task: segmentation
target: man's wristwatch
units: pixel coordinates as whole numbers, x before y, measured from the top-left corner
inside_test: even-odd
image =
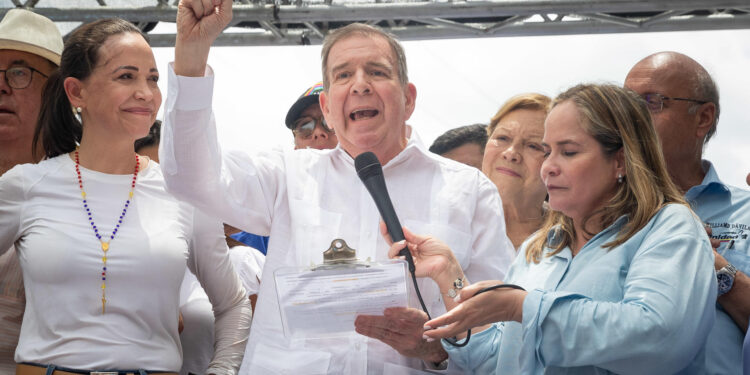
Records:
[[[728,263],[726,265],[716,272],[718,284],[718,297],[730,291],[733,285],[737,271],[737,270],[732,264]]]
[[[461,290],[464,286],[464,277],[461,277],[454,280],[453,284],[453,288],[449,289],[447,293],[446,293],[449,297],[454,298],[459,294]]]

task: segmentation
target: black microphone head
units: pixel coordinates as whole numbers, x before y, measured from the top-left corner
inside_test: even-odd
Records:
[[[363,181],[373,176],[382,175],[382,167],[377,157],[374,153],[370,152],[364,152],[355,158],[355,168],[360,179]]]

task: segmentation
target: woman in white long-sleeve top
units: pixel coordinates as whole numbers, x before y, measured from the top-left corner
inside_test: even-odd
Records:
[[[497,288],[478,294],[481,289],[503,282],[485,281],[464,287],[467,281],[449,248],[434,238],[407,233],[406,240],[417,261],[418,276],[430,276],[446,293],[459,295],[456,299],[444,298],[449,312],[425,324],[427,338],[464,337],[467,328],[476,327],[466,347],[456,347],[443,340],[451,362],[468,373],[537,374],[643,374],[704,373],[703,352],[708,331],[714,321],[716,286],[711,248],[706,233],[671,181],[645,104],[636,94],[612,85],[580,85],[567,90],[556,99],[544,125],[545,160],[540,171],[549,193],[550,214],[541,230],[526,240],[505,281],[526,289]],[[395,257],[405,244],[395,243],[388,254]]]
[[[23,271],[27,303],[16,354],[17,375],[53,374],[78,371],[129,371],[135,373],[177,373],[182,362],[178,328],[179,288],[187,265],[197,276],[213,304],[216,318],[216,352],[207,372],[217,374],[236,374],[247,339],[251,314],[247,299],[228,257],[221,224],[171,197],[165,190],[162,173],[157,163],[134,153],[133,141],[147,134],[161,104],[156,65],[150,46],[138,28],[121,19],[106,19],[83,25],[72,33],[66,41],[59,72],[50,77],[45,90],[37,134],[47,159],[36,165],[19,165],[0,177],[0,249],[7,249],[14,242]]]

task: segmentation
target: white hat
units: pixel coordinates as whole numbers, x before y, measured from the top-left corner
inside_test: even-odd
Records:
[[[47,59],[59,66],[63,47],[63,42],[61,34],[57,27],[50,19],[27,10],[21,9],[11,9],[6,14],[2,21],[0,21],[0,49],[11,49],[31,53]]]

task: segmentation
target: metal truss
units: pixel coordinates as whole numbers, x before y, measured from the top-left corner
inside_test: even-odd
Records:
[[[516,36],[581,34],[734,29],[750,29],[750,0],[663,0],[641,1],[619,0],[495,0],[469,1],[447,0],[235,0],[232,26],[216,40],[216,45],[226,46],[319,44],[329,31],[352,22],[363,22],[381,27],[406,40]],[[76,0],[4,0],[12,7],[0,8],[0,16],[13,7],[27,7],[56,21],[78,23],[108,17],[121,17],[134,22],[145,31],[152,31],[158,23],[171,23],[167,33],[150,33],[152,46],[174,46],[174,25],[178,0]]]

